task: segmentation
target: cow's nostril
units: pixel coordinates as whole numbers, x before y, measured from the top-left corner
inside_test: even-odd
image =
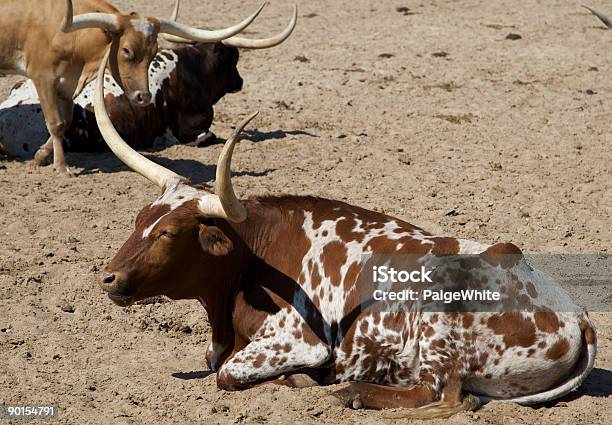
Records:
[[[103,277],[102,279],[103,283],[108,284],[112,283],[115,279],[115,274],[107,272],[105,272],[103,273]]]
[[[136,96],[136,102],[140,105],[147,105],[150,103],[151,99],[151,94],[146,92],[137,92],[135,98]]]

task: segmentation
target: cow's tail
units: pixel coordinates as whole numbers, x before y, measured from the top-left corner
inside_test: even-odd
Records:
[[[477,395],[482,403],[493,401],[513,402],[523,405],[532,405],[547,402],[561,397],[578,388],[584,382],[594,366],[596,354],[596,331],[595,327],[585,314],[580,319],[580,327],[584,344],[580,357],[573,372],[563,383],[556,387],[543,392],[524,396],[508,398],[499,398]]]

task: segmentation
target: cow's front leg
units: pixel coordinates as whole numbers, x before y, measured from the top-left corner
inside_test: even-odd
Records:
[[[302,340],[298,340],[290,335],[284,334],[276,337],[261,337],[250,342],[244,349],[233,354],[221,367],[217,375],[217,384],[219,388],[227,390],[236,390],[245,389],[266,381],[270,381],[282,375],[308,368],[316,368],[327,362],[331,354],[330,347],[320,342],[313,345]]]
[[[51,153],[53,153],[53,163],[55,171],[72,176],[72,173],[66,164],[62,142],[64,135],[72,120],[73,112],[73,103],[71,99],[64,99],[59,94],[56,79],[49,80],[36,78],[34,81],[50,136],[47,142],[41,146],[35,155],[35,162],[39,165],[46,165],[49,161]]]
[[[223,345],[212,340],[207,349],[205,359],[206,363],[210,370],[217,372],[222,363],[224,359],[228,357],[231,351],[231,347]]]

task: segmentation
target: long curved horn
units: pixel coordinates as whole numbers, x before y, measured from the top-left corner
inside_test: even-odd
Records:
[[[166,186],[169,182],[181,179],[179,175],[152,161],[137,152],[126,143],[117,132],[112,123],[107,113],[104,101],[104,74],[110,53],[110,49],[108,49],[103,60],[101,62],[98,71],[95,89],[94,110],[97,124],[103,138],[113,153],[125,164],[130,168],[143,176],[164,190]]]
[[[594,15],[602,21],[607,27],[612,29],[612,22],[609,18],[587,6],[583,5],[582,7],[588,10]]]
[[[113,14],[103,13],[90,13],[80,14],[75,17],[73,15],[73,7],[72,0],[66,0],[66,13],[62,21],[61,27],[61,31],[66,33],[87,28],[100,28],[111,31],[116,31],[118,27],[117,17]]]
[[[246,28],[256,18],[267,3],[264,3],[257,11],[240,23],[222,30],[211,31],[198,29],[166,19],[159,19],[160,23],[160,33],[164,33],[169,34],[198,42],[218,42],[231,37],[237,34]]]
[[[263,39],[249,39],[238,37],[231,37],[222,41],[223,44],[239,48],[254,49],[259,49],[270,48],[278,45],[285,41],[292,33],[296,25],[298,12],[297,5],[294,5],[293,15],[289,24],[282,32],[272,37]],[[163,34],[160,36],[165,40],[171,43],[188,44],[193,44],[194,41],[181,37]]]
[[[205,215],[224,218],[231,222],[238,223],[245,221],[247,217],[247,213],[245,208],[239,201],[234,192],[231,180],[231,161],[234,147],[239,138],[240,134],[248,123],[259,114],[255,112],[248,117],[239,125],[226,142],[218,160],[216,173],[215,190],[216,195],[206,195],[201,198],[198,205],[200,212]]]
[[[278,45],[285,41],[292,33],[296,25],[298,12],[297,4],[294,6],[293,15],[289,24],[282,32],[272,37],[264,39],[250,39],[238,37],[232,37],[222,41],[223,44],[239,48],[258,49],[270,48]]]
[[[170,15],[170,20],[172,21],[176,21],[178,17],[180,6],[180,0],[176,0],[174,8],[171,17]]]

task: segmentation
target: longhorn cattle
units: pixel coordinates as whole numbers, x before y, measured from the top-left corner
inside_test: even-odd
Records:
[[[297,21],[297,7],[294,7],[293,15],[287,27],[280,33],[270,38],[253,40],[232,38],[219,43],[203,43],[161,50],[152,61],[149,70],[149,85],[152,95],[152,103],[143,107],[133,107],[110,74],[105,76],[106,104],[110,115],[121,136],[132,147],[140,149],[152,146],[155,138],[170,130],[181,143],[194,143],[205,146],[216,138],[210,130],[214,115],[213,105],[226,94],[241,90],[243,82],[237,68],[239,53],[237,48],[260,49],[276,46],[288,38],[294,29]],[[30,158],[48,134],[44,122],[38,97],[33,82],[28,80],[19,83],[13,88],[9,96],[0,106],[0,151],[17,158]],[[108,148],[100,135],[93,112],[94,83],[90,82],[74,101],[75,105],[71,127],[64,134],[64,147],[70,151],[100,151]]]
[[[238,200],[230,179],[231,158],[238,136],[255,114],[246,119],[229,138],[219,158],[214,194],[205,186],[193,186],[186,179],[134,152],[117,134],[104,108],[102,82],[103,62],[96,87],[95,114],[102,134],[111,149],[124,163],[161,188],[161,196],[141,210],[136,219],[133,233],[106,267],[98,283],[113,302],[124,307],[149,296],[164,295],[174,299],[198,299],[206,310],[213,333],[206,358],[221,389],[238,390],[297,373],[305,373],[321,384],[353,381],[344,394],[355,405],[369,408],[408,407],[406,415],[416,417],[446,416],[494,397],[529,405],[557,398],[580,385],[593,367],[596,350],[595,329],[584,312],[522,311],[511,308],[538,304],[540,283],[550,283],[545,275],[529,266],[517,247],[511,244],[486,245],[454,238],[437,237],[402,220],[337,201],[303,196],[269,196]],[[418,262],[434,261],[445,254],[477,254],[471,261],[448,262],[441,272],[452,286],[462,273],[471,273],[480,285],[505,286],[511,280],[515,282],[507,312],[438,312],[422,310],[417,302],[404,311],[370,310],[360,295],[364,290],[360,263],[364,254],[386,254],[416,255]],[[478,394],[463,397],[464,391]]]
[[[71,174],[65,162],[62,140],[66,130],[71,125],[74,93],[78,94],[94,77],[101,59],[108,46],[112,49],[110,72],[134,105],[145,106],[150,102],[151,96],[148,86],[148,73],[149,64],[157,52],[157,36],[164,33],[201,42],[216,42],[230,38],[244,29],[254,20],[263,7],[239,24],[220,31],[209,31],[192,28],[170,20],[141,16],[136,13],[123,14],[104,0],[76,0],[74,10],[80,14],[73,17],[73,0],[66,0],[64,11],[55,0],[3,0],[0,18],[0,71],[23,75],[32,79],[41,102],[41,106],[50,136],[48,141],[40,148],[35,157],[37,164],[45,164],[53,151],[53,163],[56,171]],[[179,11],[177,2],[175,14]]]

